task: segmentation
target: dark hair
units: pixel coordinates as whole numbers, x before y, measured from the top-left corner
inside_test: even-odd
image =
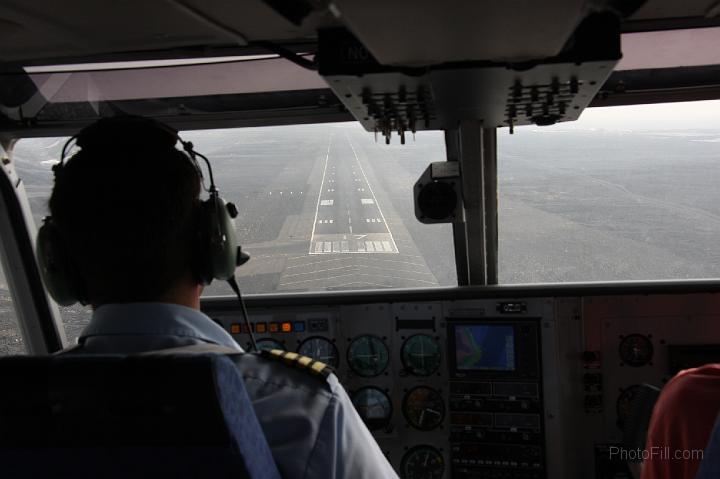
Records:
[[[185,154],[164,142],[150,141],[158,132],[146,124],[113,128],[111,134],[94,140],[91,146],[84,147],[68,161],[57,174],[49,205],[53,221],[65,242],[90,301],[96,305],[113,302],[151,301],[161,299],[184,275],[193,274],[193,259],[197,241],[197,215],[199,207],[200,179],[197,169]]]

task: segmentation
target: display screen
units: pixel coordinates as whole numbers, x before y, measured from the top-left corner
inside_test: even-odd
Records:
[[[458,325],[454,325],[456,369],[460,371],[471,371],[486,370],[509,371],[515,370],[515,345],[514,328],[510,325],[498,325],[478,324]]]

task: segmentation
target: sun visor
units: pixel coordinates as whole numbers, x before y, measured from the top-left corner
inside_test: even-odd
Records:
[[[198,116],[243,111],[248,116],[267,117],[262,111],[283,111],[317,109],[323,95],[333,101],[324,80],[315,72],[300,67],[294,63],[274,55],[205,59],[166,60],[26,67],[0,71],[0,122],[7,128],[12,127],[46,125],[59,122],[91,121],[99,117],[121,114],[176,116]]]

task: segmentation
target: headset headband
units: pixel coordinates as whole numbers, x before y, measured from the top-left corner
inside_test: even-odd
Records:
[[[182,145],[182,149],[187,155],[200,175],[203,188],[211,194],[217,194],[218,191],[214,182],[214,176],[210,162],[205,156],[195,150],[192,142],[183,140],[175,129],[165,124],[153,119],[137,116],[121,116],[117,117],[103,118],[85,128],[67,140],[62,150],[60,160],[53,169],[56,174],[64,167],[70,146],[74,144],[83,149],[105,148],[111,144],[123,144],[126,148],[149,149],[174,149],[177,142]],[[210,185],[205,185],[205,178],[197,160],[198,156],[203,160],[207,168]]]

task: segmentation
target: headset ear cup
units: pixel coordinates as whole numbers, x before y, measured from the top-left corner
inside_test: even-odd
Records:
[[[36,240],[36,254],[41,275],[48,292],[57,303],[63,306],[69,306],[79,301],[83,302],[79,279],[74,269],[67,249],[57,229],[50,218],[46,218],[38,232]]]
[[[211,257],[211,245],[210,235],[212,219],[208,201],[202,201],[200,205],[197,222],[197,241],[194,265],[195,274],[199,282],[204,285],[210,284],[213,280],[210,255]]]
[[[201,218],[200,223],[204,229],[201,233],[205,244],[201,246],[206,253],[201,255],[204,259],[199,267],[201,280],[207,285],[214,279],[227,280],[234,276],[238,260],[238,244],[234,221],[229,212],[225,201],[214,192],[201,206]]]

